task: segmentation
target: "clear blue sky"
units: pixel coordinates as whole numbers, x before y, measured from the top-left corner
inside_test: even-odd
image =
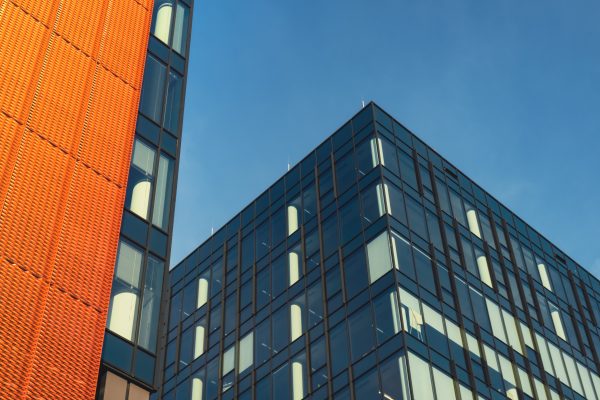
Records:
[[[597,0],[504,0],[500,1],[416,0],[196,0],[192,39],[172,257],[173,266],[210,235],[211,227],[219,228],[286,171],[288,161],[294,164],[360,109],[361,99],[374,100],[439,152],[582,265],[600,275],[600,4]]]

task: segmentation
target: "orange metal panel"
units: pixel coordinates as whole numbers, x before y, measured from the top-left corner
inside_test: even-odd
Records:
[[[32,355],[32,345],[37,334],[35,330],[30,328],[35,325],[35,319],[40,317],[40,308],[44,290],[43,281],[24,271],[0,258],[0,333],[0,366],[0,399],[20,399],[24,392],[28,366]]]
[[[69,293],[62,292],[54,288],[50,288],[42,325],[40,331],[44,333],[37,344],[36,355],[31,371],[32,375],[28,397],[35,399],[93,399],[95,390],[102,346],[102,341],[98,340],[98,336],[103,337],[105,324],[105,316],[96,310],[80,301],[74,300]]]
[[[81,143],[79,157],[93,168],[119,185],[125,185],[128,176],[129,158],[122,157],[123,153],[131,154],[132,140],[131,132],[135,130],[135,125],[137,117],[137,105],[139,101],[139,93],[120,79],[99,65],[96,71],[94,89],[92,93],[91,102]],[[111,132],[111,134],[99,134],[99,132]]]
[[[90,399],[94,396],[99,365],[132,146],[153,1],[116,0],[0,0],[0,194],[0,399]]]
[[[5,256],[17,264],[26,268],[35,274],[48,277],[51,269],[52,243],[57,234],[56,227],[60,220],[59,210],[64,207],[63,189],[74,163],[73,159],[34,133],[26,132],[17,157],[17,162],[9,186],[0,218],[0,248]]]
[[[58,6],[59,0],[46,0],[42,1],[36,0],[22,0],[18,1],[11,1],[20,7],[24,10],[35,19],[41,22],[47,26],[51,26],[53,22],[56,17],[56,7]]]
[[[28,123],[28,127],[69,153],[74,145],[78,145],[82,130],[84,114],[88,104],[81,100],[88,97],[91,89],[90,80],[94,68],[95,62],[74,47],[59,36],[53,35],[49,48],[48,60],[40,78],[40,84],[37,89]]]
[[[56,32],[71,43],[77,48],[82,50],[87,55],[92,56],[96,56],[97,52],[92,51],[102,36],[94,34],[104,26],[104,22],[109,2],[103,1],[62,0],[61,4],[61,13],[57,21]]]
[[[121,217],[121,212],[113,204],[123,204],[124,191],[80,163],[75,166],[75,172],[69,193],[62,231],[59,240],[52,279],[56,286],[64,289],[87,302],[94,304],[97,293],[104,293],[111,288],[113,270],[104,268],[97,268],[98,265],[108,265],[113,262],[116,257],[116,249],[112,244],[118,240]],[[87,282],[83,286],[80,282]]]
[[[38,62],[38,56],[43,55],[46,48],[44,44],[46,30],[43,25],[29,16],[21,9],[9,1],[6,2],[0,15],[0,61],[0,88],[0,104],[1,110],[23,122],[21,114],[29,93],[30,84],[38,79],[36,71],[41,67]]]
[[[142,76],[126,62],[122,60],[128,60],[136,56],[136,51],[142,46],[146,46],[148,40],[149,30],[149,23],[143,30],[140,26],[129,23],[132,20],[141,20],[150,12],[134,0],[113,0],[112,7],[122,11],[118,13],[110,12],[106,28],[106,34],[100,52],[99,59],[104,65],[135,88],[139,90],[142,80]]]
[[[16,156],[18,147],[20,144],[24,130],[23,126],[18,124],[16,120],[8,117],[4,113],[0,112],[0,195],[0,199],[3,199],[6,191]]]

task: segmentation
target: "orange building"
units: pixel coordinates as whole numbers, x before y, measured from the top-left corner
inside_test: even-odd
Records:
[[[153,5],[153,0],[0,0],[0,391],[0,399],[92,399],[95,394],[132,148]]]

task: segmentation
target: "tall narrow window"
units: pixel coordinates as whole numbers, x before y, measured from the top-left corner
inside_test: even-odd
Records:
[[[142,304],[142,308],[138,339],[138,344],[145,349],[152,352],[156,351],[157,328],[159,316],[163,277],[164,267],[163,262],[151,256],[148,256],[145,280]]]
[[[135,323],[137,318],[137,311],[139,295],[140,280],[143,256],[142,252],[126,242],[121,241],[119,245],[118,253],[108,317],[108,329],[113,332],[129,340],[133,340]]]
[[[289,281],[289,286],[294,285],[300,278],[302,274],[301,264],[300,261],[300,257],[297,251],[290,251],[288,254]]]
[[[186,56],[188,35],[189,15],[189,8],[180,2],[178,2],[176,10],[175,20],[173,32],[172,45],[173,49],[177,52],[183,56]]]
[[[148,55],[145,68],[139,108],[142,113],[157,123],[160,123],[160,119],[163,111],[163,96],[166,77],[166,66],[150,55]]]
[[[299,214],[298,207],[295,205],[289,205],[287,208],[287,216],[288,236],[292,235],[292,234],[298,230],[299,224]]]
[[[204,353],[205,345],[205,327],[203,323],[199,323],[195,328],[194,335],[194,342],[193,359],[200,357]]]
[[[196,307],[197,309],[201,307],[207,303],[208,297],[209,273],[205,273],[203,276],[198,279],[198,285],[197,296]]]
[[[372,284],[393,268],[392,264],[390,246],[389,232],[385,231],[384,232],[367,244],[367,250],[370,284]]]
[[[155,150],[137,138],[134,143],[132,159],[132,165],[130,172],[126,196],[125,206],[131,211],[144,219],[148,219],[148,214],[150,202],[150,197],[152,189],[154,165],[156,153]]]
[[[480,238],[482,238],[478,220],[477,213],[476,209],[471,205],[467,203],[465,203],[465,204],[467,211],[466,210],[467,223],[470,231],[476,236]]]
[[[192,400],[202,400],[203,398],[203,370],[202,372],[195,374],[196,375],[192,378],[191,399]]]
[[[541,281],[543,286],[550,291],[552,291],[552,287],[549,274],[548,273],[547,268],[543,261],[542,261],[536,257],[538,271],[540,276]]]
[[[158,168],[156,187],[156,192],[154,202],[154,208],[152,221],[154,225],[166,230],[168,226],[170,214],[173,173],[173,160],[161,153]]]
[[[421,313],[419,300],[409,292],[400,287],[399,289],[401,306],[402,324],[403,330],[423,341],[424,340],[423,331],[424,320]]]
[[[552,320],[555,330],[556,334],[563,340],[567,341],[566,335],[564,329],[561,317],[560,310],[557,306],[549,302],[548,303],[549,309]]]
[[[413,388],[413,395],[415,399],[424,400],[435,400],[429,368],[429,364],[415,354],[409,352],[408,357],[411,380]]]
[[[492,329],[494,336],[503,342],[509,344],[505,333],[501,315],[500,308],[493,302],[486,298],[485,300],[486,302],[487,308],[491,323]]]
[[[253,364],[253,332],[251,332],[239,341],[238,373],[242,373]]]
[[[302,336],[304,329],[304,319],[303,315],[304,301],[304,295],[295,299],[290,306],[290,343]]]
[[[481,281],[489,287],[493,287],[492,279],[491,278],[489,266],[486,255],[479,248],[475,247],[475,254],[477,262],[478,270]]]
[[[169,74],[169,79],[167,89],[167,95],[163,126],[172,133],[177,135],[179,128],[179,119],[181,107],[181,96],[183,80],[179,74],[171,71]]]
[[[169,36],[171,28],[171,22],[173,11],[174,0],[156,0],[154,4],[154,15],[153,17],[151,31],[153,35],[164,43],[168,45],[169,41]]]

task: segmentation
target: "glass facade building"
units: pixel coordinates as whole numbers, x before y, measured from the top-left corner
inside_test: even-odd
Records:
[[[107,400],[146,400],[159,386],[160,381],[156,372],[161,370],[162,350],[158,344],[163,292],[168,289],[166,276],[168,272],[175,195],[189,49],[193,0],[155,0],[154,5],[136,128],[124,206],[122,222],[105,333],[97,398]]]
[[[599,281],[372,102],[181,262],[170,273],[170,305],[161,395],[164,400],[260,399],[471,400],[478,399],[600,399],[600,285]]]

